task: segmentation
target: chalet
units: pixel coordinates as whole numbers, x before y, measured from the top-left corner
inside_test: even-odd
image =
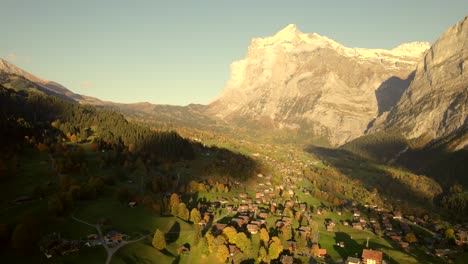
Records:
[[[222,231],[226,228],[227,224],[218,224],[220,223],[216,224],[214,229],[213,232],[215,236],[216,236],[222,233]]]
[[[386,230],[390,231],[394,229],[393,228],[392,224],[388,223],[385,223],[384,225]]]
[[[253,234],[257,234],[258,232],[258,225],[250,224],[248,224],[247,227],[247,231],[249,231],[249,233]]]
[[[240,218],[232,218],[231,221],[232,223],[238,225],[236,226],[241,227],[243,226],[245,222],[244,223],[244,219]]]
[[[242,251],[238,248],[237,247],[236,245],[232,245],[232,244],[228,246],[229,250],[230,257],[231,256],[233,256],[238,253]]]
[[[288,248],[290,252],[294,252],[297,248],[297,242],[293,240],[288,240],[287,242]]]
[[[393,219],[400,220],[402,219],[402,215],[401,212],[397,211],[393,213]]]
[[[205,219],[203,219],[197,224],[203,227],[206,226],[207,223]]]
[[[363,227],[361,223],[359,222],[353,222],[352,227],[359,230],[363,230]]]
[[[291,225],[293,220],[291,219],[293,218],[287,217],[283,217],[282,219],[287,225]]]
[[[361,216],[359,209],[358,211],[357,209],[353,211],[353,216],[356,217],[360,217],[360,214]]]
[[[327,250],[323,248],[320,248],[318,251],[318,255],[322,257],[326,256],[327,254]]]
[[[177,249],[177,253],[180,255],[181,253],[188,254],[186,253],[190,252],[190,248],[188,246],[184,245],[183,245]]]
[[[134,201],[132,201],[128,203],[128,206],[132,208],[136,206],[136,202]]]
[[[262,192],[258,192],[255,194],[255,198],[257,199],[263,197],[264,197],[264,193]]]
[[[381,264],[383,259],[383,253],[379,251],[364,249],[362,255],[363,264]]]
[[[297,231],[302,237],[307,237],[309,236],[311,232],[310,227],[306,226],[302,226],[298,228]]]
[[[258,215],[258,217],[265,219],[270,215],[266,212],[260,212]]]
[[[452,253],[450,249],[435,249],[435,252],[436,256],[441,257],[448,255]]]
[[[409,246],[409,243],[405,242],[401,242],[400,240],[399,244],[402,249],[407,250],[408,250]]]
[[[345,242],[338,242],[337,245],[338,246],[342,248],[346,247],[345,246]]]
[[[240,193],[239,196],[240,198],[244,198],[244,199],[248,197],[248,194],[246,193]]]
[[[292,256],[284,255],[283,255],[280,260],[281,260],[281,263],[284,264],[293,264],[294,262],[294,258]]]
[[[306,211],[307,207],[307,204],[303,203],[302,202],[299,206],[300,210],[302,211]]]
[[[362,264],[361,260],[358,258],[352,257],[348,257],[345,263],[346,264]]]
[[[245,212],[249,210],[249,205],[247,204],[240,204],[238,208],[238,211],[241,212]]]
[[[401,242],[402,240],[401,236],[395,235],[394,236],[390,236],[391,239],[396,242]]]

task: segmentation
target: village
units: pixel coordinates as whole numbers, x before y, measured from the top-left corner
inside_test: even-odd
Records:
[[[197,200],[193,202],[186,201],[187,194],[167,193],[167,198],[177,197],[178,214],[172,211],[172,215],[190,224],[199,241],[183,240],[178,243],[177,252],[188,258],[198,242],[207,247],[206,255],[218,255],[217,261],[237,263],[250,258],[257,259],[261,262],[300,263],[390,263],[400,262],[394,258],[401,252],[408,255],[416,254],[421,255],[430,262],[436,258],[444,262],[453,254],[464,251],[468,245],[468,227],[459,225],[449,228],[441,221],[437,222],[430,219],[411,216],[377,203],[363,203],[348,199],[332,199],[332,202],[319,199],[312,194],[317,193],[311,181],[304,178],[301,171],[279,163],[272,158],[264,157],[266,161],[276,164],[283,177],[258,174],[247,183],[232,181],[229,192],[226,188],[217,188],[217,184],[210,185],[207,181],[191,182],[191,185],[207,185],[206,189],[212,191],[196,193]],[[97,223],[88,223],[72,216],[77,222],[97,228],[97,233],[91,233],[79,240],[62,238],[60,234],[54,233],[44,237],[41,241],[41,250],[47,258],[75,253],[86,247],[105,247],[110,257],[126,244],[137,242],[154,235],[154,229],[144,233],[118,231],[112,224],[103,220]],[[131,209],[143,206],[137,202],[132,200],[125,206]],[[295,160],[295,165],[308,166],[303,161]],[[192,217],[195,210],[200,217]],[[226,249],[226,255],[218,253]],[[181,208],[187,212],[182,214]]]

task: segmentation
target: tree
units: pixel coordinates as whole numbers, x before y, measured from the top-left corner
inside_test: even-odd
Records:
[[[263,243],[265,244],[263,245],[267,245],[270,238],[269,235],[268,231],[265,228],[261,228],[260,233],[260,238]]]
[[[190,213],[190,221],[193,222],[193,223],[198,225],[198,224],[201,220],[201,216],[199,210],[197,208],[193,208]]]
[[[186,203],[180,203],[178,206],[178,214],[179,218],[180,218],[185,221],[188,221],[189,219],[189,212],[185,204]]]
[[[158,229],[157,229],[153,237],[152,245],[157,249],[160,250],[162,250],[166,248],[166,243],[164,234]]]
[[[259,263],[264,262],[269,263],[270,261],[269,257],[266,250],[264,246],[261,246],[259,250],[258,259],[258,261]]]
[[[130,199],[131,194],[130,193],[129,189],[125,187],[123,187],[118,190],[116,195],[118,200],[122,203],[127,203]]]
[[[222,232],[223,234],[230,243],[236,244],[236,240],[237,230],[233,227],[231,226],[227,226]]]
[[[222,245],[218,246],[216,254],[219,260],[224,263],[229,255],[229,251],[226,245]]]
[[[173,204],[171,207],[171,214],[175,217],[177,217],[179,214],[179,204]]]
[[[215,244],[214,241],[215,239],[213,235],[209,232],[205,234],[205,236],[207,248],[208,248],[208,251],[210,254],[214,252],[215,248]]]
[[[283,247],[281,242],[279,238],[275,236],[276,237],[272,237],[269,247],[268,254],[271,260],[277,259],[283,250]]]
[[[237,246],[245,255],[249,255],[251,251],[252,244],[249,238],[247,238],[246,234],[242,232],[240,232],[235,235],[235,241]]]
[[[173,193],[170,198],[169,204],[169,208],[174,216],[175,216],[179,215],[177,214],[178,206],[180,202],[180,198],[178,194],[177,193]]]
[[[40,231],[40,224],[36,216],[27,214],[29,215],[24,216],[20,222],[16,226],[13,231],[11,239],[11,247],[14,249],[18,249],[23,250],[24,253],[27,253],[35,247],[36,243],[39,239]]]
[[[197,225],[199,224],[195,225],[195,231],[193,241],[193,243],[195,246],[199,244],[201,237],[201,229],[199,225]]]
[[[416,243],[417,241],[417,239],[414,233],[410,233],[406,234],[405,238],[408,243]]]
[[[62,215],[64,212],[64,205],[59,195],[55,194],[49,199],[48,204],[48,211],[56,215]]]
[[[455,240],[456,238],[454,232],[455,231],[451,228],[447,228],[449,229],[446,229],[445,234],[445,238],[448,240]]]

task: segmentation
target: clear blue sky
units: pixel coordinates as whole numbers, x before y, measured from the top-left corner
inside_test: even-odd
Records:
[[[228,79],[231,62],[243,58],[252,38],[272,35],[292,22],[303,32],[325,35],[348,47],[381,48],[391,48],[405,42],[418,41],[435,41],[441,33],[468,14],[467,0],[384,1],[374,0],[352,1],[262,1],[258,0],[244,1],[203,0],[179,1],[81,0],[77,1],[57,0],[0,0],[0,57],[7,59],[18,66],[40,77],[59,82],[75,92],[117,102],[137,102],[146,101],[159,104],[170,104],[207,103],[218,96]]]

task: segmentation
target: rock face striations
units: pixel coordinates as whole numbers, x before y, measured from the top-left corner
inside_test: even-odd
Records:
[[[424,138],[428,141],[448,136],[452,133],[467,128],[468,100],[468,16],[447,30],[425,53],[423,57],[418,63],[414,78],[410,86],[404,93],[396,106],[376,120],[374,126],[370,128],[369,132],[392,129],[399,129],[408,138]]]
[[[253,39],[245,59],[234,62],[231,66],[231,77],[220,97],[208,106],[207,113],[232,124],[254,128],[281,129],[296,130],[311,136],[326,137],[332,145],[340,145],[364,134],[370,122],[380,114],[388,110],[397,103],[413,77],[412,73],[421,54],[429,48],[429,44],[417,42],[400,45],[393,50],[348,48],[326,37],[315,34],[303,34],[294,25],[290,25],[271,37]]]

